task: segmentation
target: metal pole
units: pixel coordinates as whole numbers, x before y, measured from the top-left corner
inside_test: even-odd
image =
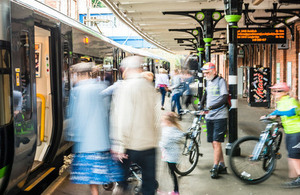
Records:
[[[205,58],[206,62],[210,62],[211,60],[211,44],[212,43],[209,42],[205,43]]]
[[[235,24],[229,25],[229,35],[231,38],[231,40],[228,45],[229,51],[229,81],[228,79],[229,87],[229,92],[231,95],[231,101],[232,105],[230,110],[229,113],[229,122],[230,120],[229,127],[229,142],[230,144],[234,142],[237,138],[238,134],[238,127],[237,123],[238,119],[237,114],[237,41],[236,37],[237,31],[236,25],[237,27],[237,23],[233,23]]]
[[[201,29],[198,27],[197,29],[199,33],[198,36],[198,53],[199,57],[198,60],[199,58],[198,67],[198,77],[199,81],[198,86],[198,90],[199,104],[201,100],[202,99],[203,91],[203,76],[201,68],[202,68],[203,64],[203,55],[204,47],[204,43],[202,39],[203,36],[201,35],[203,34]]]
[[[237,95],[237,30],[238,26],[237,24],[241,17],[242,6],[243,0],[224,0],[225,8],[225,14],[226,12],[225,20],[229,23],[227,30],[229,41],[228,39],[229,59],[229,77],[228,81],[229,87],[229,92],[231,95],[231,102],[232,106],[229,112],[229,142],[226,146],[226,154],[229,155],[231,148],[233,142],[237,140],[238,134],[238,123],[237,102],[238,104]],[[234,152],[240,153],[238,150]]]

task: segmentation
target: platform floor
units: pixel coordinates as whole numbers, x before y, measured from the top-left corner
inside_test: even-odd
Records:
[[[201,151],[204,155],[200,158],[196,168],[190,175],[183,177],[179,177],[179,189],[181,195],[222,195],[226,194],[247,195],[283,195],[295,195],[300,193],[300,189],[284,189],[279,186],[284,182],[287,181],[288,173],[287,161],[286,154],[284,138],[281,147],[282,158],[277,161],[277,168],[271,177],[266,181],[257,185],[246,185],[237,180],[228,167],[228,174],[222,176],[218,179],[211,179],[209,170],[211,169],[213,162],[213,151],[211,146],[212,145],[206,142],[206,133],[204,132],[201,137],[202,141]],[[239,99],[238,104],[238,136],[241,137],[247,135],[259,135],[264,126],[265,125],[258,121],[260,116],[271,112],[271,109],[253,107],[249,107],[245,99]],[[50,194],[57,195],[81,195],[90,194],[88,186],[72,184],[67,176],[56,189]],[[167,166],[160,159],[160,155],[157,158],[157,179],[159,183],[159,190],[165,192],[172,191],[172,182],[167,170]],[[184,129],[190,125],[192,121],[192,115],[185,115],[181,123]],[[160,112],[162,113],[170,110],[170,98],[166,98],[166,110]],[[106,191],[100,186],[100,194],[111,194],[111,191]],[[225,153],[225,150],[227,139],[223,145],[223,150]],[[228,162],[228,156],[225,156],[225,162]],[[158,102],[158,107],[160,107]]]

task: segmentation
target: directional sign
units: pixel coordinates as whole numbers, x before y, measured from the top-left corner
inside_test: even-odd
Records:
[[[267,44],[271,44],[286,43],[286,29],[284,28],[239,28],[237,31],[237,37],[238,43],[249,44],[257,44],[262,43]]]
[[[286,43],[278,44],[277,47],[279,50],[289,49],[289,42],[287,38]]]

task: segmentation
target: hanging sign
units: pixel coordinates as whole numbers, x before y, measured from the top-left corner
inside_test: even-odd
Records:
[[[261,67],[262,68],[250,68],[249,87],[249,102],[250,100],[249,104],[252,106],[261,107],[267,107],[268,105],[267,88],[269,87],[270,83],[270,69]]]
[[[284,28],[241,28],[237,29],[237,37],[238,43],[249,44],[257,44],[261,43],[268,44],[273,44],[286,43],[286,29]]]

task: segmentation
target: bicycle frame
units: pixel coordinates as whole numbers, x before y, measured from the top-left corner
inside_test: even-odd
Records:
[[[265,129],[260,135],[259,141],[256,145],[250,158],[251,161],[255,161],[260,160],[266,155],[269,154],[270,150],[270,148],[272,145],[274,141],[277,136],[277,133],[279,129],[280,125],[278,122],[274,122],[267,124],[267,125]],[[266,146],[267,146],[264,151],[262,151],[265,145]],[[272,131],[273,127],[275,129]]]
[[[197,136],[200,136],[201,132],[201,127],[200,123],[203,116],[204,115],[200,115],[194,114],[195,116],[193,120],[193,122],[191,126],[188,130],[188,131],[190,134],[190,139],[192,140],[189,144],[189,146],[188,147],[186,141],[185,144],[184,149],[182,154],[184,155],[188,155],[191,150],[193,145],[194,145],[194,142],[197,142],[199,148],[200,146],[200,139],[198,140],[196,140]],[[198,129],[197,127],[198,125]]]

